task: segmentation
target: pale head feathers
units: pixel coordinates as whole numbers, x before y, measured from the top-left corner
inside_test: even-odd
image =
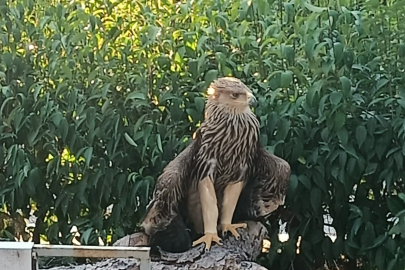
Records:
[[[227,109],[234,113],[243,113],[250,109],[249,106],[256,101],[256,100],[251,90],[240,80],[236,78],[230,77],[219,78],[211,83],[207,90],[208,97],[207,101],[207,105],[213,105],[222,107],[223,109]]]

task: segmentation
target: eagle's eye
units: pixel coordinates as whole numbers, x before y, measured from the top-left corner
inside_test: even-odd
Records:
[[[239,96],[239,94],[237,93],[232,93],[231,96],[233,99],[237,99]]]

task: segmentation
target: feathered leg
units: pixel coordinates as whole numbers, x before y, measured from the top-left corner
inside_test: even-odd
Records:
[[[204,227],[204,236],[193,242],[193,246],[197,245],[204,242],[205,244],[205,249],[209,250],[213,241],[221,245],[222,245],[221,239],[217,236],[217,229],[218,213],[217,200],[215,191],[213,183],[210,177],[206,177],[198,183],[198,189],[200,197]]]
[[[235,238],[239,239],[239,233],[235,230],[238,228],[247,228],[247,223],[232,224],[232,220],[233,216],[239,197],[244,186],[244,183],[241,181],[229,185],[225,187],[223,197],[221,212],[221,216],[220,220],[219,229],[222,233],[223,237],[227,231],[230,231]]]

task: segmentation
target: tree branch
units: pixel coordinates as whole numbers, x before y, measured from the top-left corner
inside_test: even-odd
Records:
[[[226,236],[222,246],[214,244],[209,252],[204,252],[204,245],[197,246],[184,253],[171,253],[160,251],[160,255],[152,256],[151,270],[180,270],[193,269],[232,270],[244,269],[257,270],[266,270],[266,268],[262,267],[254,262],[261,252],[263,240],[267,235],[267,229],[259,222],[247,221],[248,229],[237,229],[241,236],[239,241],[232,236]],[[103,270],[139,270],[139,261],[135,259],[108,259],[91,264],[66,267],[55,267],[50,270]],[[140,245],[144,239],[142,233],[136,233],[120,239],[113,245],[118,246],[133,246]]]

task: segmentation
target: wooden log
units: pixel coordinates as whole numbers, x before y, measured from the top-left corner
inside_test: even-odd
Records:
[[[254,262],[261,253],[264,239],[267,235],[267,229],[259,222],[247,221],[248,227],[245,229],[237,229],[241,236],[240,240],[236,240],[233,236],[229,235],[224,238],[222,247],[214,243],[210,251],[205,252],[204,248],[204,244],[197,246],[184,253],[169,253],[160,250],[160,254],[151,256],[151,270],[181,270],[198,269],[203,270],[207,269],[218,270],[237,270],[241,269],[260,270],[267,270]],[[139,261],[135,259],[105,259],[93,264],[80,265],[65,267],[56,267],[50,269],[54,270],[139,270]],[[147,239],[143,233],[135,233],[120,239],[113,244],[116,246],[136,246],[143,245]]]

